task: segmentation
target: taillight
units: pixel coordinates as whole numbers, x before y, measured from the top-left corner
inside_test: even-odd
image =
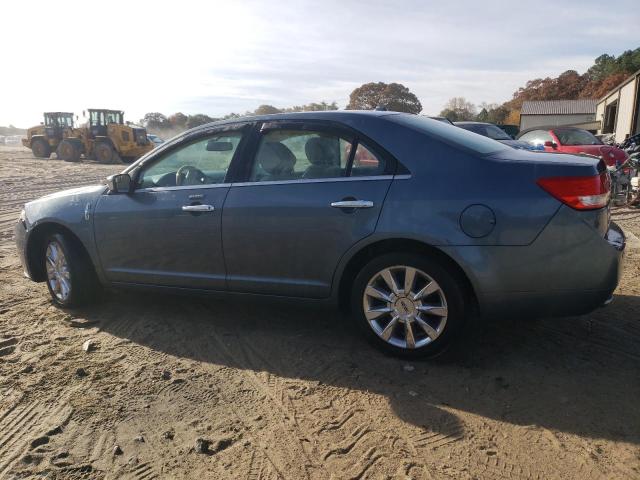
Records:
[[[603,172],[598,175],[586,177],[550,177],[538,179],[537,184],[555,198],[569,206],[575,209],[584,210],[598,209],[604,207],[608,204],[610,196],[610,179],[607,172]]]

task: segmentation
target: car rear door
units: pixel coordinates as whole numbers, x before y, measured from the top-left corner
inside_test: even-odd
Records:
[[[239,129],[204,133],[169,148],[143,166],[137,177],[135,190],[129,194],[105,194],[99,200],[94,211],[94,226],[97,249],[103,270],[109,281],[149,285],[220,290],[226,289],[226,275],[222,247],[221,228],[222,208],[230,186],[226,179],[231,165],[241,154],[245,130]]]
[[[353,132],[319,122],[271,122],[257,126],[253,157],[247,164],[242,181],[233,183],[227,196],[222,217],[222,228],[228,288],[233,291],[300,297],[323,298],[329,296],[333,274],[340,258],[352,245],[374,232],[381,208],[395,171],[395,160]]]

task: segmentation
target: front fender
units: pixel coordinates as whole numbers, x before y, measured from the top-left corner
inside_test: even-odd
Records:
[[[25,229],[24,238],[25,262],[29,264],[29,256],[33,254],[32,247],[45,231],[61,227],[72,233],[82,244],[92,260],[98,274],[102,279],[102,274],[99,270],[99,265],[93,232],[93,214],[98,197],[105,191],[105,185],[90,187],[84,187],[46,196],[25,205],[24,225]]]

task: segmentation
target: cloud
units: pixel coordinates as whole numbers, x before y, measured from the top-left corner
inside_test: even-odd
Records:
[[[532,78],[556,75],[569,68],[584,71],[600,53],[616,54],[638,46],[630,43],[628,32],[634,32],[638,19],[633,1],[621,1],[605,5],[594,2],[558,2],[543,0],[533,3],[458,1],[454,2],[400,1],[328,1],[146,2],[115,1],[97,15],[78,0],[61,9],[56,3],[12,2],[3,8],[4,22],[0,40],[10,60],[4,60],[0,82],[0,124],[35,125],[44,110],[73,110],[78,113],[89,107],[122,108],[133,121],[149,111],[222,114],[232,111],[242,113],[264,103],[283,107],[324,100],[346,105],[350,91],[368,81],[402,82],[418,95],[427,113],[437,113],[450,96],[463,96],[476,103],[508,100],[516,89]],[[73,29],[58,28],[62,25],[75,25]]]

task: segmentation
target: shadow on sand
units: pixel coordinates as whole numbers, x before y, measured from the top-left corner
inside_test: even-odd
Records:
[[[466,335],[445,358],[413,362],[414,371],[403,369],[409,362],[382,354],[362,340],[356,328],[342,315],[332,311],[295,307],[263,301],[217,300],[125,292],[114,295],[102,304],[75,312],[89,319],[99,321],[101,330],[155,350],[178,357],[236,368],[268,372],[286,378],[302,379],[342,388],[373,392],[385,396],[399,418],[416,426],[435,425],[454,431],[461,427],[451,408],[516,425],[531,425],[592,438],[602,438],[640,444],[640,297],[619,295],[610,306],[583,317],[530,321],[506,320],[486,321],[469,329]]]

